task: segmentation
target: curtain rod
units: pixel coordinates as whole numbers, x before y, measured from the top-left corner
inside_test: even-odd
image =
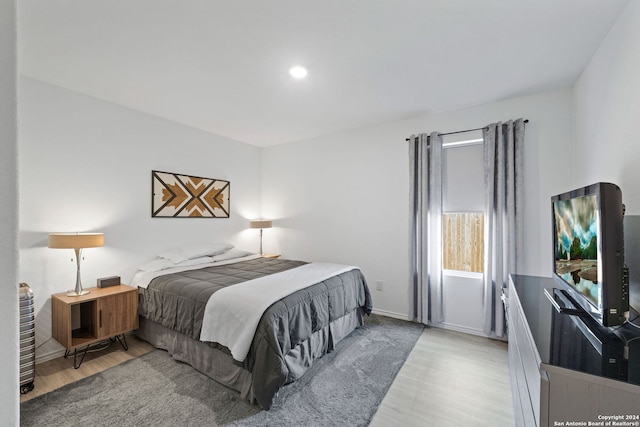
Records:
[[[469,132],[480,130],[482,130],[486,128],[486,125],[485,127],[472,129],[465,130],[452,132],[444,133],[440,134],[443,136]],[[529,122],[528,118],[527,120],[526,118],[524,121],[525,124]],[[406,138],[405,141],[410,141],[410,138]]]

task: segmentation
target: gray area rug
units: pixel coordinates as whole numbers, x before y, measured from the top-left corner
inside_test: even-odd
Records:
[[[157,350],[87,378],[21,404],[21,426],[56,426],[77,425],[100,426],[279,426],[296,425],[317,426],[366,426],[369,422],[423,329],[422,325],[374,315],[366,318],[364,327],[358,329],[338,344],[337,349],[315,362],[311,369],[298,381],[282,388],[269,412],[240,399],[238,393],[219,384],[185,364],[173,360],[165,351]]]

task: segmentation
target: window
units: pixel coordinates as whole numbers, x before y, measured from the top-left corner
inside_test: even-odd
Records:
[[[463,213],[443,213],[443,269],[448,270],[482,273],[484,261],[484,216],[483,212],[467,212]]]
[[[482,141],[482,135],[480,131],[460,134],[448,135],[444,137],[443,143],[446,148],[443,152],[443,212],[442,235],[443,251],[443,269],[447,275],[455,275],[469,277],[479,277],[483,273],[484,255],[484,201],[485,195],[483,161],[483,145],[477,142],[469,144],[457,145],[459,141]]]

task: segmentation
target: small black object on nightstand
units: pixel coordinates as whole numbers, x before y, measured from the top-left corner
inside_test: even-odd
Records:
[[[111,277],[98,278],[97,281],[97,287],[99,288],[103,288],[120,285],[121,284],[121,280],[120,276],[109,276]]]

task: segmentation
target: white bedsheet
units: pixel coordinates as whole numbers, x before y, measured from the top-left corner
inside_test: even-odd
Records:
[[[247,355],[259,322],[265,310],[277,301],[298,290],[305,288],[334,276],[358,267],[325,263],[310,263],[292,269],[244,282],[218,290],[209,299],[206,305],[200,339],[204,341],[216,342],[229,348],[234,359],[238,361],[244,361]]]
[[[144,272],[146,271],[138,271],[134,276],[130,285],[136,287],[147,288],[149,284],[154,278],[169,274],[185,271],[198,269],[207,267],[231,264],[233,263],[245,261],[253,259],[260,258],[260,255],[254,254],[246,256],[227,260],[182,267],[171,268],[158,271]]]

